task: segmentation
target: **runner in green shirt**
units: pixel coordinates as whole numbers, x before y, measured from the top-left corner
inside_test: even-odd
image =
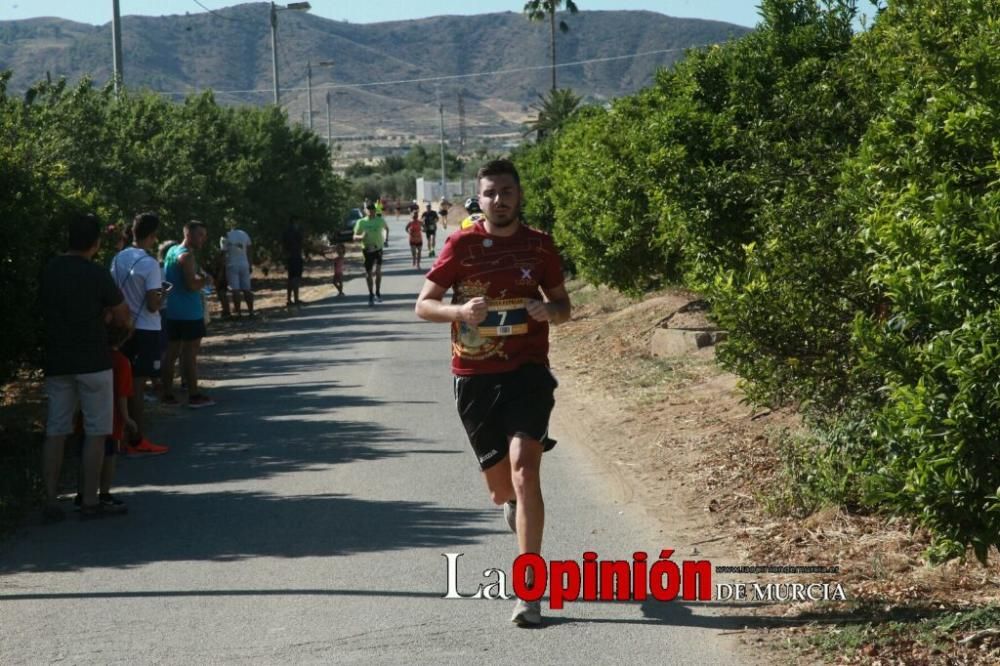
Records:
[[[381,303],[380,289],[382,274],[383,248],[388,239],[388,228],[384,218],[376,215],[375,206],[370,206],[366,209],[367,217],[358,220],[354,229],[354,240],[362,242],[366,279],[369,291],[369,306],[373,306],[376,302]]]

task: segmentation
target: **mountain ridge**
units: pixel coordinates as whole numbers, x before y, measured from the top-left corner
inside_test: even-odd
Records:
[[[530,23],[521,13],[513,11],[468,16],[450,15],[364,24],[328,19],[304,12],[284,11],[278,13],[279,62],[282,102],[292,120],[301,120],[306,106],[306,61],[312,61],[314,127],[322,135],[326,130],[326,92],[330,93],[332,134],[337,138],[368,135],[436,137],[440,120],[436,98],[439,91],[445,112],[446,133],[453,139],[463,127],[469,136],[519,132],[520,121],[550,84],[547,24]],[[123,16],[124,81],[132,89],[149,89],[179,99],[186,93],[212,88],[221,104],[267,104],[273,101],[268,3],[257,2],[196,14],[160,16]],[[651,83],[657,67],[667,67],[683,55],[683,49],[720,42],[750,32],[746,27],[716,21],[674,18],[654,12],[594,10],[564,16],[571,30],[556,36],[559,63],[589,62],[557,69],[560,87],[571,87],[589,103],[629,94]],[[22,91],[48,74],[74,83],[87,74],[99,86],[111,78],[111,25],[94,26],[56,18],[38,17],[19,21],[0,21],[0,70],[13,70],[8,92]],[[464,123],[459,121],[458,98],[461,93],[465,109]],[[394,84],[388,82],[429,78],[438,80]],[[317,66],[321,61],[335,61],[333,68]]]

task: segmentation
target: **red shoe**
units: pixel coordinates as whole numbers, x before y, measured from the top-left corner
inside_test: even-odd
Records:
[[[155,444],[151,442],[148,439],[144,438],[138,442],[133,444],[126,444],[125,449],[126,455],[135,456],[144,456],[161,455],[168,452],[169,447]]]

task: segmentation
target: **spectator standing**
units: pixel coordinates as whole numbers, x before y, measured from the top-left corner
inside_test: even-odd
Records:
[[[333,285],[338,289],[338,296],[344,296],[343,283],[345,257],[345,246],[342,244],[337,244],[335,250],[335,256],[333,261],[334,267]]]
[[[303,253],[303,234],[299,226],[297,218],[293,216],[289,221],[288,225],[284,231],[282,239],[287,272],[286,293],[286,306],[297,305],[301,303],[299,293],[304,266]]]
[[[173,394],[173,381],[174,367],[179,356],[183,375],[186,380],[189,394],[187,407],[200,408],[214,405],[215,401],[198,390],[197,359],[202,339],[206,334],[204,307],[201,290],[212,284],[211,278],[200,271],[194,252],[204,246],[208,234],[203,223],[194,220],[184,225],[184,241],[170,248],[165,257],[164,266],[167,281],[174,285],[167,299],[166,325],[168,344],[162,372],[163,382],[163,404],[174,405],[179,403]]]
[[[100,246],[101,228],[96,216],[80,214],[71,219],[68,226],[68,251],[50,260],[42,274],[40,292],[45,331],[45,391],[49,403],[43,457],[43,469],[47,500],[42,515],[46,523],[65,519],[65,513],[57,504],[58,488],[66,437],[74,431],[73,418],[78,406],[82,412],[86,436],[82,454],[82,518],[100,517],[104,515],[98,497],[99,476],[103,465],[105,438],[113,432],[113,380],[111,350],[108,345],[107,322],[119,327],[129,327],[129,311],[122,295],[107,270],[92,261]]]
[[[124,514],[128,512],[125,502],[111,494],[111,485],[115,474],[117,455],[123,451],[126,432],[133,433],[137,430],[137,424],[130,417],[128,405],[133,392],[132,369],[126,356],[119,349],[130,338],[130,329],[123,327],[114,327],[109,330],[109,343],[111,348],[112,364],[114,409],[113,416],[113,432],[104,441],[104,458],[99,477],[99,490],[98,499],[101,506],[100,513],[111,514]],[[78,507],[82,505],[83,490],[82,477],[75,503]]]
[[[233,300],[233,311],[237,317],[241,316],[241,295],[246,303],[249,317],[254,317],[254,307],[251,281],[252,265],[250,236],[232,221],[230,230],[220,240],[220,246],[225,256],[226,270],[226,281]]]
[[[122,292],[136,330],[120,349],[131,365],[132,389],[128,409],[137,426],[125,446],[127,455],[156,455],[166,453],[169,448],[154,443],[144,436],[146,429],[144,406],[144,396],[147,380],[160,375],[161,363],[160,334],[162,325],[160,309],[164,299],[161,269],[158,261],[151,253],[158,243],[159,216],[151,212],[137,214],[132,223],[132,244],[116,254],[111,264],[111,277]]]

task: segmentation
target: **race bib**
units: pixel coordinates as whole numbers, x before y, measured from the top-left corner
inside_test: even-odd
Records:
[[[483,337],[500,337],[526,334],[528,330],[528,315],[525,305],[525,299],[520,298],[489,301],[487,318],[478,327],[478,334]]]

